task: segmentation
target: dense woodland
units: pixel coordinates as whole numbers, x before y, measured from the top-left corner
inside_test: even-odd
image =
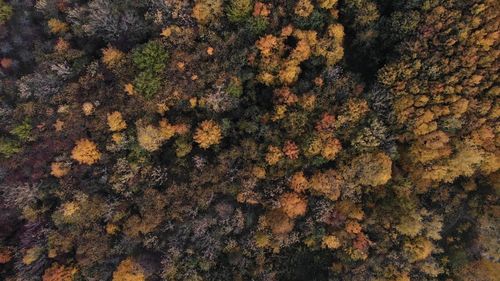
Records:
[[[366,281],[500,281],[500,85],[500,1],[494,0],[30,0],[0,0],[0,280],[13,281],[246,281]]]

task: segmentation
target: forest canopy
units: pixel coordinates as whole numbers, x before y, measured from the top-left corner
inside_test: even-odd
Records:
[[[500,76],[500,2],[493,0],[138,0],[0,0],[0,281],[219,281],[223,280],[300,281],[424,281],[429,280],[500,281]]]

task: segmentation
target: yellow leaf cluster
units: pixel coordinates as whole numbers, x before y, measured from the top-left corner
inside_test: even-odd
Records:
[[[113,67],[118,65],[120,61],[124,58],[125,54],[121,51],[113,47],[109,46],[109,47],[103,49],[103,55],[102,60],[105,65],[109,67]]]
[[[294,9],[294,13],[299,16],[302,17],[308,17],[313,12],[314,8],[310,0],[298,0],[296,4]]]
[[[340,152],[342,147],[340,142],[339,140],[331,136],[323,140],[323,147],[321,151],[321,155],[327,160],[331,160],[335,159],[336,155]]]
[[[409,241],[408,241],[403,245],[403,249],[407,256],[410,261],[413,262],[423,260],[430,256],[432,252],[434,249],[434,247],[431,241],[427,239],[420,237],[413,240]]]
[[[342,150],[342,146],[339,140],[330,135],[323,134],[313,138],[310,142],[307,148],[306,152],[307,156],[315,156],[321,154],[321,156],[328,160],[334,160],[339,152]]]
[[[58,33],[64,33],[64,32],[68,31],[69,28],[67,24],[55,18],[52,18],[48,21],[48,25],[51,33],[57,34]]]
[[[29,265],[31,264],[40,258],[43,252],[43,249],[40,247],[36,246],[26,250],[26,252],[23,257],[22,260],[22,261],[25,265]]]
[[[290,188],[296,192],[300,193],[305,191],[308,187],[309,183],[307,178],[305,177],[303,172],[301,170],[300,172],[296,172],[291,178],[290,183]]]
[[[271,145],[268,147],[268,151],[266,154],[265,159],[268,164],[272,166],[273,165],[277,164],[283,157],[283,153],[280,148],[279,148],[275,146]]]
[[[85,116],[89,116],[94,113],[95,109],[94,105],[90,102],[86,102],[82,104],[82,110]]]
[[[91,165],[97,162],[101,158],[101,154],[98,149],[95,143],[88,139],[81,139],[76,142],[75,148],[73,148],[71,157],[75,160],[82,164]]]
[[[252,175],[259,179],[264,179],[266,176],[266,170],[262,167],[258,166],[254,166],[252,170]]]
[[[357,157],[353,160],[351,168],[351,172],[354,172],[357,176],[357,182],[362,185],[377,186],[382,185],[386,183],[391,179],[392,167],[392,160],[385,154],[381,152],[377,153],[369,153],[363,154]]]
[[[164,141],[164,139],[159,129],[151,124],[145,125],[141,122],[138,122],[136,126],[137,130],[137,139],[141,147],[150,152],[156,151],[160,148]]]
[[[127,125],[125,121],[124,121],[121,113],[117,111],[115,111],[107,115],[107,123],[110,129],[110,131],[115,132],[121,131],[127,128]]]
[[[67,217],[71,216],[80,209],[79,205],[75,202],[67,202],[61,206],[63,216]]]
[[[317,2],[321,8],[326,9],[330,9],[332,8],[336,5],[338,0],[318,0]]]
[[[51,165],[51,175],[55,177],[60,178],[68,174],[70,170],[70,166],[66,163],[60,162],[53,162]]]
[[[340,247],[341,245],[340,241],[336,236],[332,235],[324,235],[322,239],[322,248],[332,249],[336,249]]]
[[[219,125],[215,121],[211,120],[204,120],[199,126],[196,130],[194,137],[194,141],[199,144],[200,148],[206,149],[213,145],[219,144],[222,138],[222,131]]]

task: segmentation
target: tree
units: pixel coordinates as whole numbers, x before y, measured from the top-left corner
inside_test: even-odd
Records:
[[[116,269],[113,273],[113,281],[144,281],[145,277],[143,268],[129,257],[128,259],[122,260]]]
[[[76,142],[75,146],[72,151],[71,157],[75,160],[82,164],[91,165],[97,162],[101,158],[101,154],[98,149],[96,144],[90,140],[85,138],[77,141]]]
[[[195,142],[199,144],[202,149],[206,149],[213,145],[219,144],[222,138],[222,132],[221,128],[215,121],[211,120],[204,120],[199,126],[196,130],[193,138]]]

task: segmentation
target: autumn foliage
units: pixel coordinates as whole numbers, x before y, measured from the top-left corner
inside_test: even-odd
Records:
[[[81,139],[76,142],[71,154],[72,158],[81,164],[91,165],[97,162],[101,158],[101,154],[98,149],[95,143],[88,139]]]
[[[55,0],[23,1],[0,0],[0,281],[172,281],[231,280],[280,281],[327,280],[364,281],[498,280],[500,217],[500,98],[500,3],[494,0],[423,0],[401,1],[363,0],[165,0],[161,1]]]

